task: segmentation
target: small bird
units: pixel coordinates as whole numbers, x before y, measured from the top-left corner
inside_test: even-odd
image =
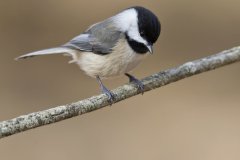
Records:
[[[135,83],[143,94],[144,88],[142,82],[130,74],[128,73],[131,71],[148,55],[153,53],[153,45],[157,40],[160,34],[161,29],[161,25],[156,15],[144,7],[136,6],[134,7],[128,8],[113,16],[91,26],[84,32],[71,40],[65,44],[58,47],[42,50],[26,54],[15,59],[18,60],[41,55],[60,54],[68,55],[72,57],[71,63],[75,63],[89,76],[97,79],[101,89],[102,93],[106,94],[111,102],[114,102],[114,94],[102,84],[101,79],[118,76],[125,74],[129,79],[129,81]]]

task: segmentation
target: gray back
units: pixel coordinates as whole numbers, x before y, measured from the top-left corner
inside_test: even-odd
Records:
[[[110,18],[106,20],[93,25],[82,34],[74,38],[66,44],[65,43],[64,47],[68,47],[74,49],[80,50],[81,51],[85,51],[92,52],[98,54],[105,55],[111,53],[113,47],[115,46],[119,39],[126,35],[117,29],[117,28],[112,25],[112,19]]]

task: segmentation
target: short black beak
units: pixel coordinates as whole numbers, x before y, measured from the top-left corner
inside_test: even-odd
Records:
[[[153,46],[151,45],[147,45],[148,50],[150,54],[153,54]]]

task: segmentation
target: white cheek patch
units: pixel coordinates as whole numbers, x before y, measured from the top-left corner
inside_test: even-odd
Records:
[[[131,26],[130,27],[128,32],[127,32],[130,39],[131,39],[144,44],[147,45],[147,41],[140,36],[138,26],[133,25]]]
[[[129,33],[128,34],[129,38],[136,41],[144,44],[147,45],[147,41],[140,36],[138,25],[137,12],[135,9],[130,9],[126,10],[113,17],[112,18],[116,24],[117,27],[123,32]]]

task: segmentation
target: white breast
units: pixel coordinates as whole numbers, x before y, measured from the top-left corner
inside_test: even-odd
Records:
[[[129,46],[127,43],[128,43],[125,39],[121,39],[117,44],[113,50],[115,51],[107,55],[102,55],[94,54],[90,52],[85,52],[81,53],[80,52],[78,56],[74,56],[76,57],[76,62],[84,72],[88,75],[92,77],[100,76],[102,78],[107,78],[121,75],[130,71],[136,67],[146,56],[148,54],[138,54],[133,51]]]

